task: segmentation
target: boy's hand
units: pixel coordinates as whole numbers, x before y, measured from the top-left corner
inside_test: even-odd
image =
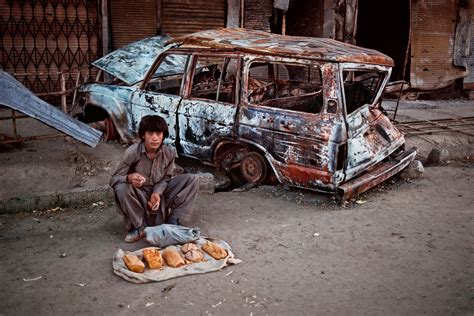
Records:
[[[147,204],[148,204],[148,208],[152,211],[153,214],[157,213],[157,212],[159,208],[161,199],[160,194],[155,192],[156,193],[152,193],[150,199]]]
[[[133,173],[128,175],[127,176],[127,181],[133,186],[137,188],[141,187],[144,183],[146,179],[145,178],[145,177],[138,173]]]

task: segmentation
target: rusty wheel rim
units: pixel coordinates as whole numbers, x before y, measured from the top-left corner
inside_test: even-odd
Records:
[[[115,126],[113,122],[110,118],[106,118],[108,119],[104,120],[105,126],[105,135],[104,140],[107,141],[111,141],[117,139],[117,132]]]
[[[257,183],[261,182],[266,178],[267,172],[267,167],[264,158],[259,154],[255,152],[251,152],[244,156],[242,159],[240,167],[242,175],[247,182],[253,183]]]

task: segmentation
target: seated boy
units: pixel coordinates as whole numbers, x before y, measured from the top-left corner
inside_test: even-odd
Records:
[[[139,125],[138,133],[141,143],[131,145],[126,151],[122,160],[110,181],[110,186],[114,189],[117,210],[123,217],[124,225],[128,232],[125,237],[125,242],[134,242],[144,237],[144,228],[148,225],[152,226],[164,223],[179,224],[190,220],[191,214],[191,206],[197,193],[198,187],[197,179],[194,175],[188,174],[173,176],[175,154],[174,149],[162,143],[168,135],[168,126],[161,116],[149,115],[143,117]]]

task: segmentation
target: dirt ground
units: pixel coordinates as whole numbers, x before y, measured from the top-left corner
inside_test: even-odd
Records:
[[[423,178],[412,181],[394,180],[372,191],[342,208],[329,198],[308,191],[286,190],[280,187],[259,187],[246,192],[228,192],[199,195],[192,225],[201,227],[203,235],[221,238],[229,242],[241,264],[227,267],[218,272],[184,277],[163,282],[140,285],[129,283],[113,274],[111,260],[117,248],[135,250],[146,246],[145,242],[125,245],[120,220],[113,207],[102,202],[80,209],[57,209],[0,216],[1,273],[0,315],[51,314],[138,314],[150,313],[191,315],[330,314],[474,314],[473,253],[473,199],[474,163],[462,162],[445,166],[427,168]]]

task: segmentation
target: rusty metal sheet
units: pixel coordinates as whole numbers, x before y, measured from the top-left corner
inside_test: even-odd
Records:
[[[203,31],[184,36],[171,40],[170,42],[216,49],[231,50],[257,54],[274,55],[338,62],[357,62],[369,64],[374,64],[390,66],[394,65],[392,58],[377,51],[352,45],[327,38],[288,36],[253,30],[249,30],[240,28],[222,28],[220,29]]]
[[[38,120],[86,144],[92,147],[96,146],[100,140],[102,133],[83,123],[67,115],[48,103],[40,99],[13,77],[0,69],[0,104],[4,105]]]
[[[142,80],[159,54],[168,49],[165,44],[170,38],[166,35],[162,35],[141,40],[130,44],[124,47],[114,51],[107,55],[91,63],[95,66],[120,79],[129,85],[132,85]],[[183,69],[186,62],[186,56],[176,55],[168,60],[168,65],[162,65],[158,71],[169,74],[176,73],[176,69]]]
[[[455,80],[466,76],[469,72],[463,67],[454,67],[455,35],[458,1],[425,0],[423,1],[413,1],[411,15],[410,24],[412,37],[411,42],[410,83],[412,88],[423,90],[430,90],[443,88],[453,84]]]

